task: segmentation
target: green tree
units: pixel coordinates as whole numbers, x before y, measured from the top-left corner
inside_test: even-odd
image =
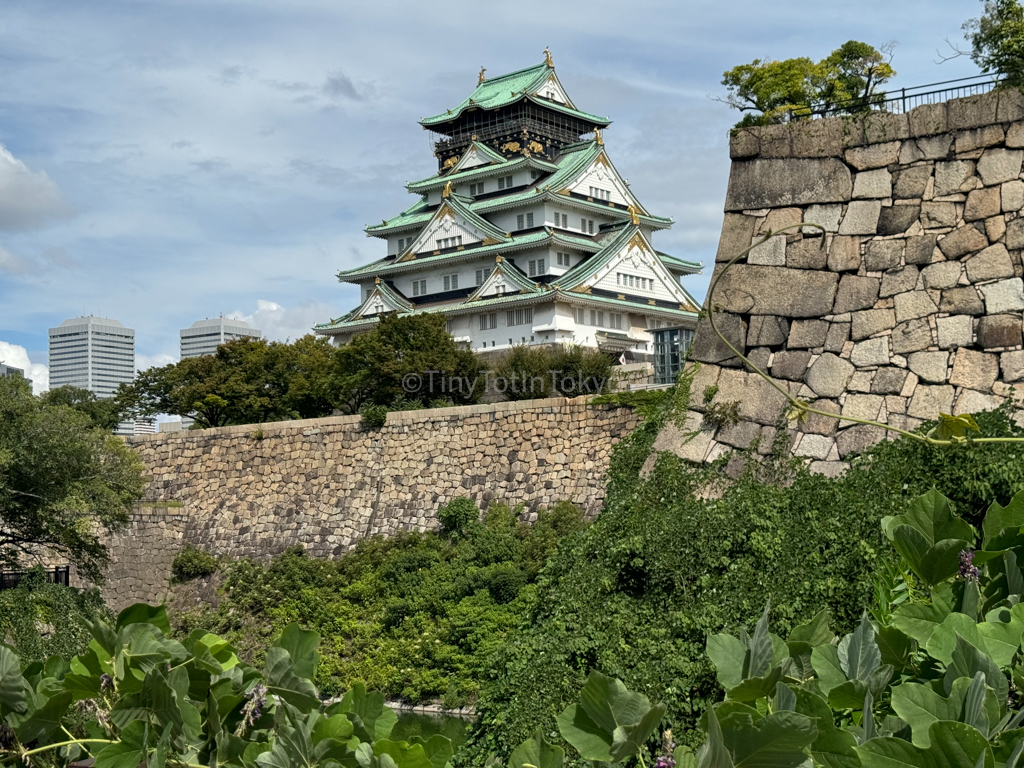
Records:
[[[1003,75],[1002,84],[1017,87],[1024,85],[1024,10],[1018,0],[985,0],[983,16],[966,21],[963,26],[965,36],[971,47],[970,57],[985,73],[999,73]]]
[[[98,537],[101,529],[116,530],[126,525],[131,508],[144,492],[143,466],[133,451],[120,439],[95,426],[89,416],[67,405],[54,405],[32,395],[30,385],[25,380],[3,377],[0,381],[0,568],[22,567],[46,551],[68,559],[87,577],[98,582],[108,553]]]
[[[333,411],[330,389],[331,372],[335,351],[326,340],[307,335],[292,343],[270,342],[259,339],[237,339],[221,345],[215,354],[182,360],[178,363],[142,371],[131,385],[123,385],[118,394],[118,402],[127,412],[148,415],[167,413],[193,418],[201,428],[327,416]]]
[[[569,344],[552,349],[518,345],[501,358],[494,370],[496,386],[505,387],[502,393],[506,400],[516,401],[560,396],[571,397],[587,394],[596,394],[606,391],[613,376],[612,358],[601,351]]]
[[[120,404],[113,398],[100,399],[94,393],[82,388],[66,385],[48,391],[41,396],[42,402],[48,405],[57,406],[67,406],[88,416],[93,425],[112,432],[122,420]]]
[[[414,315],[385,315],[373,330],[358,336],[337,351],[333,387],[338,407],[348,413],[357,413],[366,405],[390,406],[398,402],[417,402],[424,405],[441,398],[460,404],[475,403],[483,392],[482,364],[472,351],[459,348],[446,329],[444,315],[426,313]]]
[[[824,111],[848,113],[863,111],[884,98],[884,94],[876,89],[897,74],[890,65],[893,43],[883,45],[880,50],[859,41],[848,41],[816,64],[807,56],[779,61],[759,59],[733,68],[724,73],[722,83],[727,89],[727,95],[721,101],[745,113],[738,126],[761,125],[785,122],[790,116],[800,118]]]

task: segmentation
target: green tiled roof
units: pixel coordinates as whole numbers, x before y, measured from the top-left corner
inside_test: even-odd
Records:
[[[503,162],[479,166],[445,175],[436,174],[421,180],[408,183],[406,187],[411,192],[424,192],[443,186],[450,181],[454,183],[492,174],[499,174],[514,170],[525,164],[550,173],[558,171],[558,164],[536,158],[519,156],[511,158],[502,158]]]
[[[663,263],[671,269],[691,273],[699,270],[704,266],[699,262],[694,262],[678,258],[656,250],[657,255]]]
[[[497,77],[486,79],[480,83],[471,95],[455,108],[438,115],[421,120],[421,125],[428,127],[437,126],[455,120],[469,107],[475,107],[486,110],[496,109],[526,98],[556,111],[575,116],[594,125],[605,126],[612,122],[607,118],[590,114],[559,103],[535,97],[536,93],[553,72],[553,68],[545,63]]]
[[[400,229],[425,223],[432,218],[434,207],[430,206],[425,198],[422,198],[400,214],[379,224],[367,227],[365,231],[369,234],[383,234],[391,230]]]

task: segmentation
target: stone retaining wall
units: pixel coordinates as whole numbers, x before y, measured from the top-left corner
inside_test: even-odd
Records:
[[[823,225],[828,234],[810,229],[775,236],[728,270],[711,300],[724,310],[716,321],[727,337],[786,389],[825,411],[868,418],[910,430],[943,412],[958,414],[993,409],[1024,376],[1022,340],[1024,221],[1024,94],[1007,90],[918,108],[905,115],[881,114],[736,130],[731,140],[732,165],[716,269],[768,231],[803,220]],[[705,364],[695,380],[695,407],[685,431],[666,430],[657,446],[696,461],[711,460],[730,448],[745,448],[760,437],[763,451],[769,445],[786,400],[756,375],[746,372],[701,319],[691,357]],[[843,472],[847,456],[884,437],[880,428],[812,416],[799,430],[790,429],[793,451],[822,473]],[[718,387],[713,403],[739,402],[741,421],[687,440],[683,435],[704,423],[702,396],[707,387]]]
[[[470,496],[484,508],[492,501],[524,505],[528,520],[541,508],[568,499],[593,517],[601,508],[611,447],[636,425],[636,415],[628,408],[592,407],[581,397],[392,413],[381,430],[368,430],[356,416],[128,437],[128,442],[139,452],[150,478],[146,503],[178,503],[181,507],[142,507],[127,531],[108,540],[113,560],[107,574],[106,596],[115,609],[136,600],[161,599],[174,555],[188,542],[217,555],[266,557],[300,543],[316,556],[338,556],[366,536],[436,528],[436,508],[457,496]]]

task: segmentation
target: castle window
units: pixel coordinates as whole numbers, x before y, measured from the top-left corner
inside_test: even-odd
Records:
[[[583,308],[574,308],[574,318],[575,322],[579,325],[586,325],[586,310]]]
[[[588,220],[584,218],[581,218],[581,232],[590,234],[594,234],[594,220]]]
[[[470,184],[470,195],[480,195],[484,193],[484,182],[480,182],[478,183]]]
[[[528,263],[528,273],[530,277],[541,275],[545,274],[545,259],[530,260]]]
[[[531,307],[507,310],[507,327],[529,324],[533,323],[533,310]]]
[[[492,270],[491,268],[483,268],[475,270],[475,285],[478,286],[482,285],[491,274]]]
[[[419,296],[426,295],[427,291],[426,284],[426,280],[413,280],[413,296]]]
[[[443,290],[446,291],[458,289],[458,274],[453,274],[443,276]]]
[[[623,326],[622,321],[622,315],[615,313],[609,313],[609,327],[617,330],[621,330]]]
[[[436,241],[438,249],[445,249],[459,246],[463,244],[463,237],[461,235],[444,238],[441,238]]]
[[[534,226],[534,213],[530,212],[526,214],[526,228],[530,228]]]
[[[617,273],[617,284],[624,287],[638,289],[644,292],[652,292],[654,288],[654,283],[653,279],[647,278],[625,273]]]
[[[517,225],[516,223],[517,230],[521,230],[525,228],[524,224],[525,220],[524,215],[520,214],[516,218]]]
[[[398,252],[400,252],[404,250],[406,244],[406,240],[402,238],[401,237],[398,241],[397,249],[398,247]]]
[[[535,180],[539,179],[543,175],[540,171],[532,168],[530,172],[531,176],[531,180]]]
[[[589,189],[589,196],[599,200],[610,201],[611,193],[610,191],[597,187],[591,186]]]
[[[561,252],[556,252],[556,262],[558,266],[563,267],[570,267],[570,254]]]
[[[513,186],[513,178],[512,174],[507,176],[499,177],[498,180],[498,190],[509,189]]]
[[[497,313],[491,313],[479,315],[479,330],[488,330],[495,329],[497,325]]]
[[[604,326],[604,312],[591,309],[590,312],[590,325],[595,326]]]

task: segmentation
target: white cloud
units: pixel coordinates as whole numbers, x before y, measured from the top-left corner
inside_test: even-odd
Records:
[[[152,367],[160,367],[177,362],[177,358],[169,354],[163,353],[152,355],[136,354],[136,359],[135,366],[137,372],[146,370]]]
[[[24,347],[0,341],[0,362],[15,368],[21,369],[32,383],[34,393],[38,395],[49,389],[49,372],[46,365],[31,363],[28,353]]]
[[[17,274],[27,271],[27,265],[21,258],[12,253],[0,244],[0,272],[6,272],[12,274]]]
[[[44,172],[31,170],[21,161],[16,158],[0,144],[0,230],[11,231],[21,231],[39,228],[53,221],[71,216],[72,209],[63,198],[57,184]]]
[[[329,319],[334,311],[331,306],[323,303],[308,303],[287,309],[276,302],[259,299],[257,303],[257,308],[251,315],[236,310],[225,317],[243,320],[253,327],[261,331],[265,339],[279,341],[294,340],[311,332],[314,324]]]

